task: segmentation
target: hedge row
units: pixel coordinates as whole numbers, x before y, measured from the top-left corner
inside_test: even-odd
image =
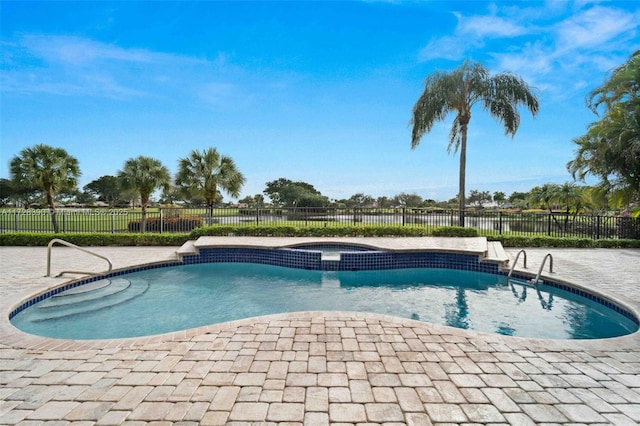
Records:
[[[203,219],[199,216],[185,216],[181,217],[146,218],[145,232],[189,232],[203,225]],[[140,232],[142,219],[136,219],[138,220],[133,220],[128,223],[128,233]]]
[[[605,239],[595,240],[583,238],[563,238],[540,236],[542,237],[518,236],[507,236],[503,235],[499,236],[487,236],[488,241],[500,241],[503,247],[543,247],[566,248],[640,248],[640,240],[630,239]]]
[[[417,237],[433,235],[433,236],[472,237],[478,236],[477,230],[472,228],[452,227],[445,227],[437,228],[429,232],[426,228],[416,227],[386,226],[369,226],[365,227],[355,226],[323,227],[268,226],[211,226],[194,229],[191,234],[192,238],[203,236],[258,236],[281,237],[405,237]]]
[[[119,233],[115,234],[103,233],[68,233],[60,234],[38,233],[0,233],[0,246],[45,246],[54,238],[59,238],[80,246],[179,246],[188,240],[193,240],[203,236],[247,236],[270,237],[413,237],[432,236],[455,237],[474,237],[479,235],[477,230],[473,228],[451,227],[436,228],[429,233],[426,228],[393,226],[368,227],[347,226],[339,227],[304,227],[282,226],[265,227],[245,226],[218,226],[198,227],[188,234],[184,233]],[[640,240],[626,239],[603,239],[599,240],[568,238],[492,235],[487,235],[487,240],[500,241],[504,247],[546,247],[569,248],[640,248]]]
[[[46,246],[53,238],[58,238],[79,246],[180,246],[190,239],[189,234],[158,234],[120,233],[116,234],[102,233],[61,233],[57,234],[41,233],[5,233],[0,235],[0,246]]]

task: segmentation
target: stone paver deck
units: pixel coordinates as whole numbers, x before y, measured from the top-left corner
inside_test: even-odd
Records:
[[[633,425],[640,423],[640,333],[620,338],[586,341],[524,339],[479,333],[381,315],[346,312],[310,312],[254,318],[159,336],[103,341],[76,341],[49,339],[24,334],[12,327],[6,318],[11,307],[28,296],[69,278],[45,278],[46,248],[0,247],[0,424],[113,425],[119,424],[350,425],[512,424]],[[610,295],[638,313],[640,309],[640,250],[586,249],[527,249],[529,270],[536,270],[546,252],[554,254],[554,277]],[[175,258],[176,248],[100,247],[94,250],[111,258],[116,268]],[[74,269],[103,268],[102,262],[66,248],[54,248],[54,271],[73,263]],[[508,248],[507,253],[513,261],[517,250]]]

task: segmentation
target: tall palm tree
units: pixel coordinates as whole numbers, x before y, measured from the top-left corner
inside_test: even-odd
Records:
[[[565,211],[564,228],[565,232],[568,231],[568,227],[569,215],[572,208],[575,208],[574,213],[574,218],[583,206],[585,201],[585,193],[583,189],[574,183],[570,182],[565,183],[556,187],[555,199],[557,202],[565,207]]]
[[[220,196],[219,190],[223,190],[233,197],[239,196],[240,190],[245,181],[243,174],[237,168],[232,158],[221,154],[214,148],[209,148],[202,151],[193,150],[187,158],[180,158],[175,183],[187,196],[204,198],[209,209],[211,209]]]
[[[505,135],[514,136],[520,124],[519,104],[527,107],[534,117],[538,113],[539,102],[526,82],[519,77],[507,72],[491,76],[488,70],[480,63],[465,61],[461,66],[449,72],[437,72],[427,77],[423,93],[414,106],[411,123],[413,126],[411,148],[416,148],[423,136],[431,130],[436,122],[441,121],[451,112],[456,113],[450,133],[448,152],[460,150],[459,188],[458,196],[459,206],[459,225],[464,227],[465,187],[467,139],[467,132],[473,106],[478,103],[505,127]]]
[[[559,185],[551,183],[548,183],[541,186],[537,186],[531,189],[529,193],[529,199],[530,203],[539,207],[546,209],[548,209],[550,213],[553,213],[553,207],[558,198],[557,195],[559,191]]]
[[[38,144],[30,148],[23,149],[18,156],[14,157],[10,162],[10,171],[12,179],[20,185],[43,188],[50,211],[54,232],[59,233],[54,195],[64,189],[74,189],[81,174],[77,159],[69,155],[66,150],[42,144]]]
[[[122,188],[126,190],[130,190],[134,191],[140,195],[142,211],[141,225],[140,230],[146,232],[146,216],[148,203],[151,195],[156,189],[167,189],[170,185],[171,178],[169,171],[159,160],[150,157],[140,156],[126,161],[122,170],[118,172],[118,177],[121,181]]]

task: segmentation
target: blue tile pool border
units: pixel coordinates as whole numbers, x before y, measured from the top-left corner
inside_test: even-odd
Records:
[[[76,281],[51,289],[28,300],[19,305],[9,313],[9,320],[26,308],[62,292],[90,283],[131,273],[154,269],[204,263],[253,263],[292,268],[327,271],[350,271],[419,268],[441,268],[481,272],[505,276],[507,272],[501,271],[497,263],[483,262],[477,254],[425,251],[407,251],[403,252],[379,250],[360,246],[349,246],[338,244],[307,245],[282,248],[251,248],[221,247],[201,248],[198,254],[182,256],[182,261],[151,264],[134,267]],[[640,320],[630,311],[612,301],[574,286],[552,281],[544,280],[540,283],[577,295],[604,306],[624,316],[640,326]],[[321,249],[342,249],[340,260],[323,260]],[[513,278],[527,281],[528,276],[514,274]]]

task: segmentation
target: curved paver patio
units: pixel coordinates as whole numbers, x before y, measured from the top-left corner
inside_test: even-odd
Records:
[[[25,334],[12,327],[5,318],[10,308],[25,297],[69,278],[44,278],[47,256],[44,248],[0,247],[0,289],[2,316],[0,323],[0,418],[1,424],[214,424],[349,425],[512,424],[597,424],[632,425],[640,423],[640,334],[620,338],[588,341],[536,340],[479,333],[381,315],[347,312],[310,312],[285,314],[249,319],[159,336],[94,342],[47,339]],[[640,312],[640,250],[584,249],[527,249],[530,267],[539,265],[546,252],[553,253],[555,277],[611,294],[635,310]],[[173,258],[176,248],[129,248],[101,247],[94,250],[111,258],[117,268]],[[76,267],[103,267],[66,248],[55,248],[54,267],[73,260]],[[507,251],[512,260],[517,250]]]

